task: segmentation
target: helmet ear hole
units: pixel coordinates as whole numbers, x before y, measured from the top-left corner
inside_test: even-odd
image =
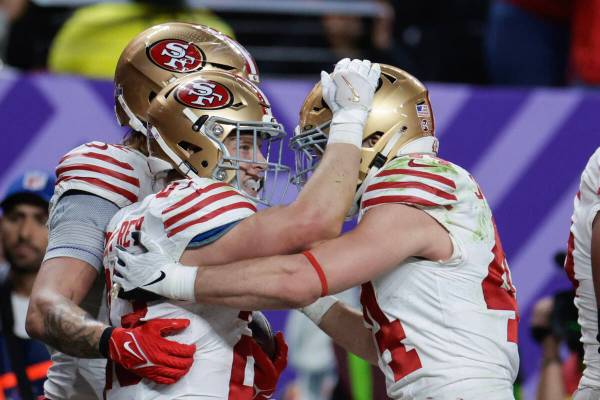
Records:
[[[186,152],[190,156],[195,153],[199,152],[203,150],[202,147],[196,145],[192,143],[185,141],[179,141],[178,146]]]
[[[209,165],[208,161],[207,160],[203,160],[201,163],[201,165],[203,168],[207,168]]]
[[[153,91],[151,91],[148,96],[148,99],[150,103],[155,97],[156,97],[157,93]]]

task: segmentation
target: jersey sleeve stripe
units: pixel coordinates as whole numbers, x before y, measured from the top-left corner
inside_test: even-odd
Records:
[[[165,220],[164,225],[165,229],[168,229],[174,224],[188,216],[198,211],[211,204],[229,197],[236,196],[240,196],[237,192],[233,190],[229,190],[224,192],[218,193],[205,198],[187,209]]]
[[[137,187],[141,186],[137,178],[115,171],[102,167],[94,165],[82,164],[73,164],[75,165],[64,166],[57,168],[56,171],[57,176],[60,176],[67,172],[72,171],[89,171],[113,177]]]
[[[127,170],[133,170],[133,167],[129,164],[118,160],[108,155],[91,152],[87,152],[85,153],[67,154],[60,160],[59,165],[66,161],[75,157],[83,157],[95,159],[103,161],[114,165]]]
[[[434,187],[421,182],[379,182],[369,186],[364,192],[370,192],[375,190],[388,189],[418,189],[430,193],[447,200],[457,200],[456,196]]]
[[[429,207],[435,207],[444,206],[441,204],[435,203],[429,200],[424,199],[416,196],[400,195],[393,196],[381,196],[373,198],[363,201],[362,208],[365,209],[372,206],[389,203],[404,203],[408,204],[424,206]]]
[[[111,184],[104,181],[100,179],[91,177],[71,176],[63,176],[57,180],[56,184],[59,184],[60,182],[72,180],[78,180],[83,181],[110,191],[118,194],[128,199],[132,203],[137,202],[137,196],[133,193],[120,187]]]
[[[243,201],[241,202],[233,203],[215,210],[205,215],[200,218],[186,222],[186,223],[176,227],[168,232],[167,237],[171,237],[176,234],[194,225],[206,222],[226,212],[237,209],[249,209],[256,213],[256,207],[252,203]]]
[[[205,188],[199,189],[187,196],[165,209],[162,213],[163,215],[175,210],[180,207],[192,201],[202,195],[210,191],[221,187],[228,186],[225,182],[219,182],[218,183],[214,183],[207,186]]]
[[[379,172],[376,176],[381,177],[393,175],[405,175],[416,176],[425,178],[433,180],[441,183],[452,188],[456,189],[456,185],[455,182],[447,178],[433,173],[422,171],[406,169],[390,169]]]

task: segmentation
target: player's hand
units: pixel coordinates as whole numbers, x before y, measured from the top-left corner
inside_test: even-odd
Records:
[[[346,58],[339,61],[336,65],[334,71],[331,75],[323,71],[321,73],[321,81],[324,99],[334,114],[334,120],[341,112],[348,111],[357,111],[365,113],[371,109],[372,102],[374,94],[380,75],[380,67],[378,63],[373,64],[368,60],[351,60]]]
[[[373,64],[368,60],[351,60],[346,58],[339,61],[331,75],[323,71],[321,73],[321,81],[323,98],[333,113],[331,125],[329,142],[337,142],[354,144],[360,146],[363,131],[372,103],[375,91],[380,75],[380,64]],[[348,136],[352,136],[351,140]]]
[[[197,268],[184,266],[163,252],[160,246],[152,240],[140,237],[139,242],[146,252],[139,254],[132,254],[122,247],[117,246],[117,261],[114,265],[113,281],[120,286],[122,291],[121,297],[128,298],[131,293],[137,290],[142,289],[170,299],[194,301],[194,285]]]
[[[176,334],[189,326],[189,320],[181,319],[157,319],[148,321],[137,327],[131,329],[123,328],[115,328],[110,336],[108,348],[108,355],[110,359],[138,375],[161,384],[171,384],[176,382],[189,371],[193,363],[193,356],[196,349],[195,345],[184,344],[166,339],[165,336]]]
[[[268,400],[274,394],[279,377],[287,365],[287,360],[288,348],[282,333],[278,332],[275,336],[277,347],[277,353],[272,361],[268,356],[254,340],[252,342],[252,355],[255,361],[254,388],[254,399],[261,400]]]

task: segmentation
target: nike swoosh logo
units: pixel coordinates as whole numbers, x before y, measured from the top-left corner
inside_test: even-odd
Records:
[[[416,167],[433,168],[437,166],[435,165],[421,164],[417,163],[412,159],[410,161],[409,159],[408,166],[411,167]]]
[[[151,282],[147,284],[143,285],[143,287],[151,285],[156,283],[162,280],[166,277],[166,273],[165,272],[161,270],[161,274],[158,278]]]
[[[135,352],[131,346],[131,344],[134,342],[130,341],[126,341],[128,342],[124,342],[124,348],[131,354],[137,358],[144,362],[146,361],[142,356]]]
[[[342,77],[342,78],[352,93],[352,96],[349,100],[356,103],[360,101],[360,97],[358,95],[356,91],[347,79],[343,76]]]

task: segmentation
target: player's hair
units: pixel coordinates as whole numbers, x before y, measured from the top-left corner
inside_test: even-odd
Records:
[[[146,156],[148,156],[147,143],[147,139],[145,135],[139,132],[132,130],[130,130],[123,139],[122,144],[126,145],[126,146],[136,150],[140,152]]]

